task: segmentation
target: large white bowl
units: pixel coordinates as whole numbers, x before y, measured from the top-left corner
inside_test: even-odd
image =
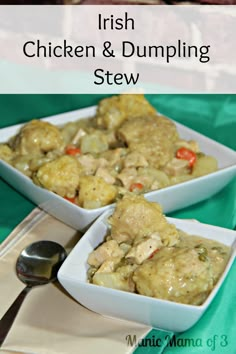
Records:
[[[208,198],[216,193],[229,183],[236,174],[236,153],[232,150],[190,129],[176,122],[175,122],[180,136],[184,139],[198,141],[201,150],[205,153],[213,156],[218,160],[219,166],[219,170],[206,176],[201,177],[156,191],[150,192],[145,195],[148,200],[158,202],[161,204],[165,213],[174,211],[188,206]],[[101,214],[111,206],[106,206],[98,209],[86,210],[71,203],[51,192],[35,185],[32,180],[5,162],[0,159],[0,176],[4,179],[16,189],[47,212],[67,224],[76,229],[83,231]],[[59,125],[94,115],[96,111],[96,107],[92,107],[58,115],[42,119],[54,124]],[[0,142],[6,142],[9,138],[17,133],[22,125],[15,125],[7,128],[0,129]]]
[[[167,218],[168,221],[174,224],[180,229],[189,233],[197,235],[218,241],[232,247],[232,253],[224,272],[211,293],[203,304],[199,306],[189,305],[158,299],[118,290],[111,289],[96,285],[87,282],[87,274],[88,266],[87,262],[88,256],[103,240],[108,231],[107,218],[113,212],[109,210],[99,217],[73,249],[61,267],[58,274],[58,279],[62,285],[74,299],[89,309],[105,316],[137,322],[156,328],[178,332],[185,331],[194,325],[203,314],[210,304],[221,286],[234,260],[236,251],[236,232],[230,230],[212,226],[196,222],[171,218]]]

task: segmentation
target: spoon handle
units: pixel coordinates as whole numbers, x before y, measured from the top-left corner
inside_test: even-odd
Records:
[[[23,302],[27,294],[31,288],[32,287],[26,286],[21,292],[7,311],[4,315],[0,321],[0,346],[1,346],[7,335],[10,329],[19,310],[21,305]]]

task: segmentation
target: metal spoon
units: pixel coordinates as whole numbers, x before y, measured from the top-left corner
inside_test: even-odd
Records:
[[[0,321],[0,345],[2,344],[8,333],[11,327],[21,305],[26,295],[34,286],[43,285],[56,280],[58,270],[62,264],[66,257],[66,250],[59,244],[52,241],[38,241],[26,247],[19,256],[16,263],[16,273],[18,277],[26,286],[5,314]]]

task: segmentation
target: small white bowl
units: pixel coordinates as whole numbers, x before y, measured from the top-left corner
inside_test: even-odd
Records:
[[[191,234],[197,235],[218,241],[232,248],[231,256],[223,273],[219,280],[210,294],[203,304],[199,306],[182,304],[118,290],[108,288],[88,283],[87,278],[87,274],[88,266],[87,262],[88,256],[103,240],[108,230],[107,218],[113,212],[109,210],[99,217],[70,253],[60,269],[58,274],[58,278],[63,287],[81,304],[91,310],[105,316],[141,323],[152,327],[170,331],[181,332],[187,330],[195,324],[207,309],[221,286],[234,260],[236,251],[236,232],[226,229],[191,221],[171,218],[167,218],[168,221],[174,224],[180,229]]]
[[[219,165],[219,170],[208,175],[158,190],[144,194],[149,201],[160,202],[165,213],[171,212],[191,205],[206,199],[212,196],[228,184],[236,175],[236,152],[219,143],[200,134],[176,122],[175,123],[178,131],[181,138],[188,140],[196,140],[199,144],[201,151],[216,158]],[[5,162],[0,159],[0,176],[10,184],[17,190],[47,212],[72,227],[79,230],[83,231],[89,227],[96,218],[111,207],[110,205],[95,209],[85,209],[73,204],[52,192],[37,186],[33,183],[31,179]],[[88,117],[94,116],[96,112],[96,107],[87,108],[61,114],[42,119],[56,125],[60,125]],[[0,129],[0,143],[6,142],[11,137],[17,133],[22,125],[22,124]]]

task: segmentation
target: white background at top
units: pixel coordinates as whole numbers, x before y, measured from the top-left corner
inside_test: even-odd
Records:
[[[118,93],[131,90],[148,93],[236,93],[236,36],[236,6],[78,6],[21,6],[0,6],[0,93]],[[176,45],[179,39],[189,45],[210,45],[210,61],[206,63],[201,63],[198,58],[186,59],[172,58],[168,64],[165,58],[140,58],[136,56],[124,59],[120,54],[122,41],[129,41],[140,47],[155,45]],[[65,39],[71,46],[84,45],[93,45],[96,49],[96,57],[70,58],[27,58],[23,53],[23,44],[28,41],[38,40],[43,44],[61,45]],[[112,73],[140,74],[137,85],[95,85],[94,71],[99,68]],[[135,20],[135,30],[98,30],[98,16],[99,12],[103,17],[124,17],[125,12]],[[103,57],[102,53],[104,41],[110,41],[116,57],[112,58]]]

